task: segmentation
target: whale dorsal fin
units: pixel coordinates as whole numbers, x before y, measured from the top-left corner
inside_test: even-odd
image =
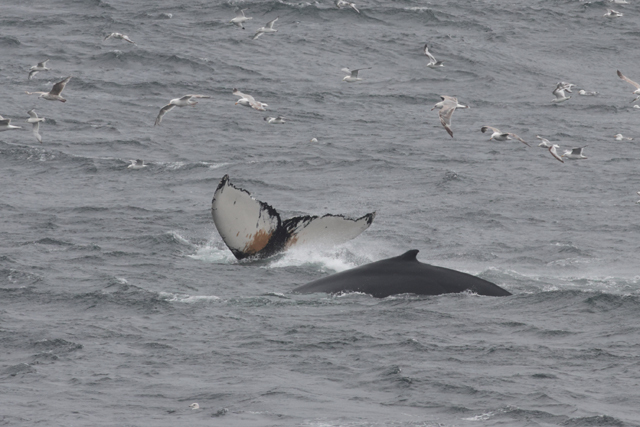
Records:
[[[410,250],[399,256],[395,258],[402,261],[416,261],[417,263],[417,258],[416,258],[419,251],[420,250],[412,249],[414,250]]]

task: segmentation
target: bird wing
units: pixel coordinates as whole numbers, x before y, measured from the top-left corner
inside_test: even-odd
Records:
[[[549,151],[552,155],[555,158],[561,162],[564,163],[564,162],[561,157],[557,154],[556,148],[552,146],[553,147],[549,147]]]
[[[584,148],[585,147],[578,147],[576,148],[572,148],[571,153],[573,155],[581,155]]]
[[[0,122],[0,126],[8,126],[10,123],[11,119],[1,119]]]
[[[620,78],[625,81],[636,87],[638,89],[640,89],[640,84],[637,83],[631,80],[625,76],[618,70],[617,73]]]
[[[102,40],[105,41],[110,38],[114,36],[115,34],[116,33],[112,33],[108,35]]]
[[[352,79],[353,78],[357,78],[358,74],[358,71],[367,69],[371,69],[373,67],[365,67],[367,68],[362,68],[358,69],[350,70]]]
[[[65,79],[61,81],[54,84],[50,92],[48,92],[52,95],[60,95],[60,94],[63,90],[71,78],[71,76],[70,76]]]
[[[255,35],[254,35],[252,39],[254,40],[260,37],[263,33],[263,31],[259,30],[258,30]]]
[[[28,111],[29,116],[32,118],[38,118],[38,117],[34,109],[32,109]]]
[[[456,108],[454,105],[447,105],[445,104],[439,112],[439,117],[442,125],[452,138],[453,134],[451,127],[451,121],[452,115]]]
[[[275,22],[280,18],[278,17],[273,20],[267,23],[266,26],[268,28],[273,29],[273,26]]]
[[[564,90],[564,87],[559,86],[552,92],[556,97],[556,99],[561,99],[566,97]]]
[[[244,11],[248,9],[242,9],[237,12],[236,17],[245,17]]]
[[[508,133],[508,135],[518,140],[528,146],[530,146],[529,144],[517,135],[513,133]]]
[[[46,60],[41,62],[36,65],[39,67],[40,67],[44,68],[46,65],[46,63],[50,60],[48,59]]]
[[[33,78],[34,75],[38,73],[38,71],[33,70],[35,71],[30,71],[28,78],[29,80]]]
[[[154,126],[155,126],[161,123],[163,116],[169,111],[175,107],[175,105],[171,104],[167,104],[161,109],[155,121]]]
[[[204,99],[208,99],[212,97],[210,96],[194,94],[190,94],[192,95],[187,95],[184,97],[182,98],[190,97],[188,98]]]
[[[457,99],[456,97],[449,96],[445,95],[441,95],[441,97],[442,101],[446,101],[455,103],[456,105],[458,104]]]
[[[490,126],[484,126],[481,128],[481,132],[484,133],[489,129],[493,131],[495,133],[500,133],[502,132],[498,129]]]
[[[130,43],[135,44],[135,42],[130,39],[127,35],[123,35],[122,38],[124,40]]]
[[[40,134],[39,133],[39,127],[40,123],[38,122],[34,122],[33,125],[32,130],[38,142],[42,143],[42,139]]]
[[[358,13],[360,13],[358,9],[357,9],[355,4],[354,3],[350,3],[349,6]]]
[[[432,62],[436,63],[437,62],[435,58],[428,50],[428,46],[426,43],[424,46],[424,51],[425,55],[429,57],[431,61]]]
[[[232,93],[237,96],[238,96],[242,98],[246,98],[247,96],[236,88],[234,88]]]

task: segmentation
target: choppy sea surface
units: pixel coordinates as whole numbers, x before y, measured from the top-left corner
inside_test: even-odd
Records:
[[[640,426],[640,204],[640,110],[632,107],[634,88],[617,77],[616,70],[640,82],[640,2],[612,6],[608,1],[548,0],[361,1],[356,11],[336,8],[333,2],[56,0],[51,1],[0,2],[0,114],[23,127],[31,107],[47,121],[41,125],[42,145],[28,129],[0,132],[0,425],[202,426]],[[237,262],[218,235],[209,213],[212,194],[223,175],[284,215],[339,213],[355,217],[377,211],[372,227],[347,245],[322,250],[301,249],[258,262]],[[325,275],[403,253],[419,248],[418,260],[475,274],[513,292],[512,297],[494,298],[468,294],[427,297],[404,295],[378,300],[358,293],[339,296],[291,294],[293,288]],[[472,108],[454,112],[452,139],[431,109],[441,95],[453,95]],[[559,162],[536,143],[539,134],[566,149],[586,145],[587,160]],[[551,92],[560,80],[600,93],[553,105]],[[154,128],[155,115],[169,100],[190,93],[210,95],[195,107],[175,108]],[[53,83],[71,75],[63,103],[43,100],[24,91],[48,91]],[[492,141],[479,130],[484,124],[517,134],[532,144]],[[235,104],[234,87],[270,105],[264,114]],[[344,83],[342,67],[364,68],[359,83]],[[237,8],[248,8],[246,31],[229,23]],[[425,41],[444,68],[428,69],[422,50]],[[251,40],[256,29],[277,16],[276,32]],[[49,70],[27,80],[29,67],[47,58]],[[104,37],[113,31],[127,34],[137,45]],[[265,116],[284,115],[284,125],[267,125]],[[625,14],[618,19],[602,17],[608,6]],[[138,170],[127,168],[132,159],[143,159],[148,166]],[[635,139],[616,142],[617,132]]]

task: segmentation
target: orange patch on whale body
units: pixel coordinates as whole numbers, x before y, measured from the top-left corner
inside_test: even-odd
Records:
[[[263,249],[268,243],[272,236],[272,233],[268,233],[263,230],[258,230],[253,236],[252,240],[245,245],[242,252],[248,255],[252,255],[258,252]]]

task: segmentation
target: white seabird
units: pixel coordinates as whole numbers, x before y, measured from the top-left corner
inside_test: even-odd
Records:
[[[625,76],[618,70],[617,69],[617,74],[622,80],[627,82],[634,86],[636,88],[632,93],[636,95],[638,95],[632,102],[634,102],[640,98],[640,84],[630,79]]]
[[[186,95],[182,97],[170,100],[169,104],[165,105],[160,111],[155,121],[154,126],[159,125],[161,122],[164,115],[169,111],[175,107],[196,106],[197,102],[191,99],[206,99],[211,98],[210,96],[200,95]]]
[[[425,43],[423,50],[425,55],[429,58],[429,63],[426,65],[431,68],[439,67],[443,67],[444,66],[442,61],[437,61],[433,55],[429,52],[428,48],[428,44]]]
[[[561,162],[564,163],[564,160],[562,160],[562,157],[558,154],[557,149],[560,148],[558,145],[554,144],[552,146],[548,148],[550,153],[552,154],[552,156]]]
[[[356,69],[352,70],[348,68],[344,68],[341,70],[350,73],[350,75],[345,76],[342,81],[348,82],[352,82],[361,81],[362,79],[358,77],[358,73],[360,70],[371,69],[371,67],[366,67],[368,68],[364,68]]]
[[[638,109],[640,109],[640,105],[634,105],[633,108]]]
[[[50,69],[46,67],[46,63],[50,60],[48,59],[46,60],[41,62],[34,66],[30,66],[30,71],[28,77],[30,81],[38,72],[43,71],[49,71]]]
[[[237,12],[237,16],[230,21],[229,22],[245,30],[244,23],[245,22],[252,19],[252,17],[246,17],[244,13],[244,11],[249,9],[242,9]]]
[[[4,119],[1,115],[0,117],[0,131],[5,131],[13,129],[22,129],[22,127],[18,126],[10,125],[11,119]]]
[[[264,120],[269,124],[284,124],[285,122],[284,117],[280,116],[275,117],[277,118],[271,117],[265,117]]]
[[[251,95],[248,95],[241,92],[236,88],[233,89],[233,94],[241,98],[236,102],[236,105],[241,104],[239,105],[250,107],[260,111],[264,111],[268,105],[268,104],[256,101]]]
[[[624,140],[628,140],[630,141],[634,139],[632,138],[628,137],[624,137],[622,134],[617,134],[616,133],[615,138],[618,141]]]
[[[514,138],[518,140],[528,146],[530,146],[529,144],[517,135],[513,133],[505,133],[496,128],[489,126],[481,126],[481,132],[484,133],[488,130],[492,130],[492,134],[489,140],[504,141],[510,140]]]
[[[571,93],[571,87],[576,85],[568,83],[563,82],[559,82],[556,88],[551,92],[557,97],[550,102],[559,103],[567,100],[571,98],[571,96],[566,96],[565,91]]]
[[[457,108],[470,108],[469,106],[458,103],[457,98],[445,95],[441,95],[441,101],[435,104],[431,111],[437,108],[440,108],[439,113],[439,117],[442,125],[453,139],[453,132],[451,128],[451,123],[452,115]]]
[[[135,45],[136,43],[129,38],[128,36],[121,33],[115,32],[114,32],[104,37],[103,42],[111,38],[123,40],[127,42]]]
[[[585,147],[581,147],[573,148],[570,150],[565,150],[564,154],[561,156],[568,159],[577,160],[582,159],[586,159],[588,158],[583,155],[583,151],[586,146]]]
[[[610,0],[611,3],[618,4],[628,4],[630,3],[626,0]]]
[[[623,13],[621,13],[612,9],[607,9],[607,12],[602,16],[609,17],[622,17],[623,15]]]
[[[193,410],[201,409],[200,408],[200,407],[198,403],[193,403],[188,406]]]
[[[356,7],[355,3],[350,2],[343,0],[336,0],[336,2],[335,3],[338,8],[341,9],[344,7],[348,7],[353,9],[354,10],[358,13],[360,13],[358,9]]]
[[[138,159],[134,161],[132,160],[130,165],[127,166],[128,168],[133,169],[141,169],[147,166],[148,165],[144,164],[144,161],[140,159]]]
[[[71,75],[65,79],[61,81],[54,84],[52,88],[49,92],[25,92],[29,95],[34,94],[39,94],[39,98],[42,98],[46,100],[57,100],[63,102],[67,101],[60,95],[64,88],[71,78]]]
[[[315,138],[313,138],[309,141],[312,143],[317,143],[318,141],[318,139],[314,137]]]
[[[277,32],[277,30],[273,29],[274,24],[279,18],[280,17],[276,17],[275,19],[269,22],[263,27],[259,28],[253,37],[254,40],[261,36],[262,34],[266,33],[270,33]]]
[[[582,96],[593,96],[598,95],[598,92],[594,91],[589,91],[581,90],[577,93]]]
[[[542,137],[538,135],[536,135],[536,138],[541,140],[542,142],[537,146],[541,147],[548,148],[552,146],[552,145],[549,140]]]
[[[32,125],[32,131],[38,141],[38,142],[42,143],[42,139],[40,133],[39,135],[39,130],[40,122],[44,122],[46,118],[40,117],[36,114],[35,109],[32,109],[28,111],[30,118],[26,120],[27,123],[31,123]]]

